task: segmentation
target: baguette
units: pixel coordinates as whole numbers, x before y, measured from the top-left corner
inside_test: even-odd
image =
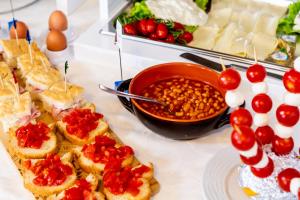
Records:
[[[97,189],[98,184],[98,180],[96,176],[92,174],[89,174],[85,179],[90,185],[90,189],[87,191],[82,191],[83,195],[89,195],[84,197],[88,199],[99,200],[105,200],[105,199],[104,195],[100,192],[96,192],[95,190]],[[79,188],[77,187],[81,188],[83,187],[80,187],[80,184],[76,183],[74,185],[67,189],[56,195],[52,195],[47,198],[47,200],[61,200],[65,198],[65,193],[70,189]],[[74,195],[74,200],[78,199],[80,197],[76,196],[76,198]],[[67,199],[72,200],[72,196]],[[78,193],[75,194],[78,195]]]
[[[24,181],[24,186],[34,194],[37,195],[44,196],[48,196],[52,194],[58,193],[72,186],[75,182],[77,178],[75,170],[73,166],[67,159],[61,158],[61,163],[66,166],[69,166],[72,170],[72,171],[71,175],[67,175],[66,179],[63,183],[59,185],[45,186],[41,186],[34,183],[34,178],[35,180],[36,176],[30,169],[26,168],[23,175]],[[34,160],[30,160],[33,164],[34,165],[41,160],[36,159]],[[70,155],[66,155],[67,158]]]
[[[8,148],[19,157],[23,159],[37,159],[45,157],[48,154],[53,153],[56,151],[57,143],[57,139],[55,133],[52,131],[51,130],[48,134],[49,138],[47,141],[44,141],[41,147],[42,148],[37,149],[25,147],[21,147],[18,145],[18,141],[16,135],[16,129],[10,129],[9,134],[9,139]]]
[[[121,194],[113,194],[109,189],[104,186],[104,194],[105,194],[107,199],[110,200],[150,200],[151,194],[150,180],[152,179],[153,175],[153,166],[151,163],[147,166],[151,169],[147,172],[142,174],[140,178],[137,179],[141,182],[143,183],[138,187],[139,193],[135,195],[134,195],[127,191]],[[143,165],[139,165],[131,169],[133,170],[142,166]]]
[[[74,153],[77,157],[78,163],[83,170],[90,173],[102,174],[102,173],[104,170],[106,163],[99,162],[95,162],[91,159],[85,156],[82,150],[84,148],[82,147],[78,147],[74,148]],[[121,166],[122,164],[122,167],[128,166],[132,163],[134,158],[133,156],[133,152],[132,150],[132,154],[127,155],[122,161]],[[100,145],[99,144],[98,148],[103,148],[105,147]],[[120,145],[115,145],[116,150],[119,146]],[[98,145],[97,143],[92,143],[94,144],[89,144],[92,145]]]
[[[59,121],[57,122],[57,126],[59,130],[65,137],[68,140],[72,143],[78,145],[82,146],[82,145],[93,142],[96,136],[101,135],[102,135],[107,132],[108,128],[108,124],[104,121],[101,119],[99,119],[97,128],[89,132],[88,138],[82,139],[76,136],[69,133],[66,129],[66,123]]]

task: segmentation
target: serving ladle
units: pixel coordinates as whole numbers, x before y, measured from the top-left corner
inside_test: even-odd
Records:
[[[115,90],[105,86],[101,84],[99,84],[99,88],[104,91],[108,93],[113,94],[118,96],[127,97],[140,100],[149,102],[156,103],[160,104],[164,106],[168,106],[167,105],[166,103],[153,98],[146,97],[138,95],[127,93]]]

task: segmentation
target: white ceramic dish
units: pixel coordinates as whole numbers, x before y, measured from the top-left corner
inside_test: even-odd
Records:
[[[220,151],[210,160],[205,169],[203,177],[203,186],[206,197],[209,200],[248,200],[251,199],[247,197],[239,186],[238,179],[238,168],[240,161],[238,155],[234,149],[230,147]]]

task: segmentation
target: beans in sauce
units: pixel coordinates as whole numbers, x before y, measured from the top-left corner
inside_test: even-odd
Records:
[[[208,117],[218,112],[226,106],[225,101],[223,96],[217,89],[210,85],[201,81],[188,79],[184,78],[171,78],[160,81],[154,83],[145,88],[142,92],[142,95],[146,97],[154,98],[158,100],[167,104],[167,106],[149,102],[139,101],[139,103],[144,109],[153,114],[159,116],[171,119],[192,120],[196,120]]]

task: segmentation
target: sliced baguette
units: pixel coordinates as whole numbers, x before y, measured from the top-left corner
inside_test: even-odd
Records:
[[[107,199],[110,200],[150,200],[151,195],[151,191],[149,181],[146,179],[142,178],[138,179],[143,183],[139,188],[140,191],[138,195],[134,196],[131,193],[127,192],[126,192],[122,194],[116,195],[112,193],[106,188],[104,188],[104,194],[105,194]]]
[[[19,146],[18,143],[16,136],[15,130],[12,130],[11,128],[9,135],[9,148],[19,157],[23,159],[36,159],[45,157],[46,155],[50,153],[54,153],[56,149],[57,145],[57,139],[55,134],[53,131],[49,132],[49,139],[46,141],[44,141],[40,149],[29,148],[25,147],[24,148]]]
[[[97,128],[88,133],[88,137],[84,139],[79,138],[76,136],[69,133],[68,132],[66,129],[66,123],[62,122],[64,121],[59,121],[57,122],[57,126],[59,130],[66,138],[68,140],[72,143],[78,145],[82,145],[93,142],[96,136],[101,135],[102,135],[108,131],[108,125],[103,119],[99,119]]]
[[[102,173],[105,167],[105,164],[103,163],[97,163],[90,159],[85,156],[84,155],[81,147],[76,147],[78,148],[74,148],[74,153],[77,157],[78,161],[78,163],[83,170],[89,173],[94,173],[99,174],[97,173]],[[122,167],[123,167],[130,165],[132,163],[134,158],[133,155],[129,156],[129,157],[122,161]]]
[[[105,199],[104,195],[100,192],[95,192],[95,191],[97,188],[98,184],[98,180],[96,176],[92,174],[89,174],[86,178],[86,179],[91,185],[91,195],[89,197],[94,200],[105,200]],[[47,200],[60,200],[64,199],[66,190],[65,190],[60,193],[56,195],[52,195],[47,198]],[[69,188],[68,189],[75,187],[79,187],[75,184]]]
[[[137,196],[136,194],[135,196],[128,192],[126,192],[122,194],[116,195],[110,192],[109,189],[108,189],[104,187],[104,194],[105,194],[107,199],[110,200],[150,200],[151,194],[150,180],[152,179],[153,175],[153,167],[152,163],[150,163],[147,165],[150,169],[151,170],[147,172],[142,175],[139,179],[143,184],[139,187],[139,191],[140,191]],[[132,170],[141,166],[142,165],[138,165],[138,166],[132,168]]]
[[[72,186],[75,182],[77,177],[76,178],[76,173],[72,164],[68,162],[65,162],[62,160],[63,163],[70,166],[71,167],[73,172],[72,175],[68,176],[66,180],[63,184],[56,186],[39,186],[33,183],[33,178],[34,180],[35,176],[32,172],[32,171],[26,169],[24,172],[23,179],[24,177],[24,186],[29,190],[36,195],[47,196],[51,195],[52,194],[58,193]]]

